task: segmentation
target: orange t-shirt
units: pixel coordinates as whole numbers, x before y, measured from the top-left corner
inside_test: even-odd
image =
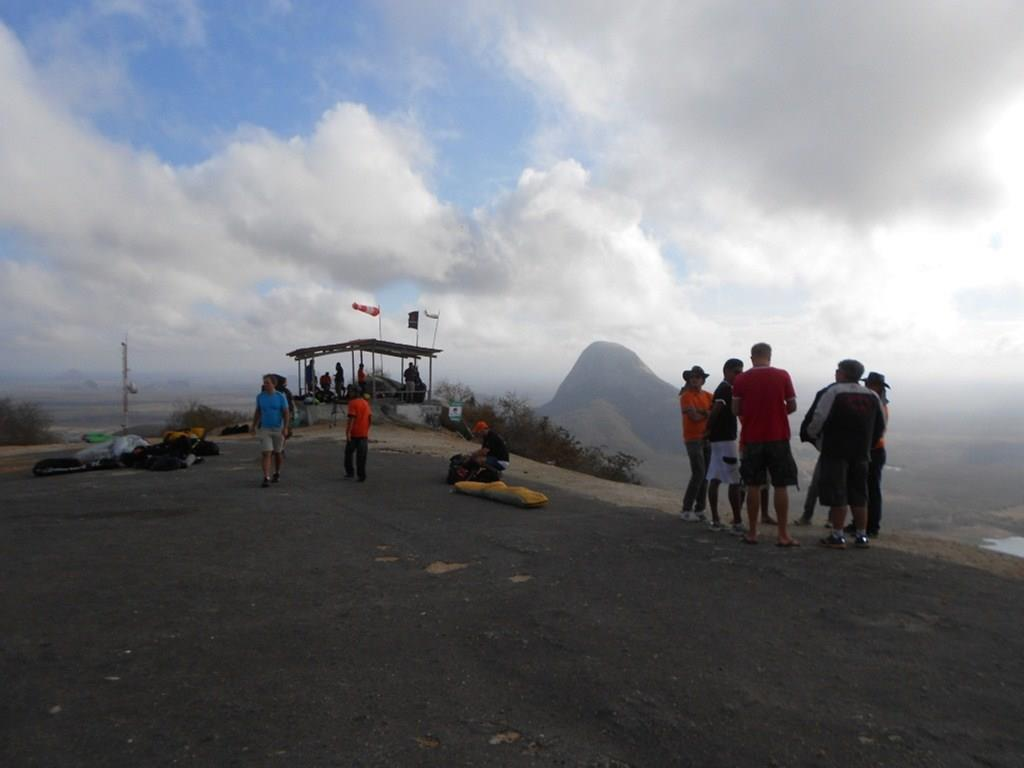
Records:
[[[684,388],[679,396],[681,409],[692,407],[704,411],[709,414],[713,405],[713,393],[705,391],[696,392],[688,388]],[[707,425],[707,418],[696,420],[684,413],[682,417],[683,439],[687,442],[700,440],[703,436]]]
[[[367,438],[369,433],[371,420],[371,408],[369,403],[364,398],[360,397],[349,401],[347,411],[349,422],[348,436],[354,438]]]

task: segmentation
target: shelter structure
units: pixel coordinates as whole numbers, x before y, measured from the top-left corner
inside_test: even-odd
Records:
[[[423,358],[428,359],[427,399],[432,398],[432,361],[443,350],[380,340],[370,338],[317,346],[304,347],[290,351],[286,355],[297,361],[298,369],[299,394],[302,395],[305,382],[303,374],[303,363],[321,357],[349,353],[351,357],[350,382],[354,382],[357,352],[359,358],[359,362],[363,362],[364,353],[369,353],[371,357],[370,371],[374,370],[373,360],[376,356],[397,358],[401,361],[400,370],[405,369],[405,360],[418,361]],[[376,380],[370,376],[371,394],[376,397]]]

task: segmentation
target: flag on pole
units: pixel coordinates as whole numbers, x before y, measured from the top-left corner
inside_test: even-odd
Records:
[[[376,306],[369,306],[353,302],[352,307],[355,310],[363,312],[375,317],[380,314],[380,308]]]
[[[419,313],[418,311],[412,311],[408,313],[408,328],[413,329],[418,329]]]
[[[424,314],[427,318],[436,320],[439,319],[439,312],[436,314],[432,314],[425,310],[424,309]]]

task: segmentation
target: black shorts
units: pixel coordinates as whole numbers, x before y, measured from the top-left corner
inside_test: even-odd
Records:
[[[797,484],[798,478],[797,466],[791,452],[789,440],[747,444],[744,448],[740,464],[740,476],[745,485],[763,486],[767,484],[770,475],[772,485],[776,487],[792,486]]]
[[[846,506],[863,507],[867,504],[868,492],[868,471],[869,463],[867,459],[862,460],[833,457],[822,455],[819,460],[820,471],[818,491],[820,500],[823,505],[831,507],[841,507]]]

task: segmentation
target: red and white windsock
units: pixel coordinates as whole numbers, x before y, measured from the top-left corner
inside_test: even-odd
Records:
[[[376,306],[370,306],[353,302],[351,307],[355,310],[363,312],[375,317],[380,314],[380,308]]]

